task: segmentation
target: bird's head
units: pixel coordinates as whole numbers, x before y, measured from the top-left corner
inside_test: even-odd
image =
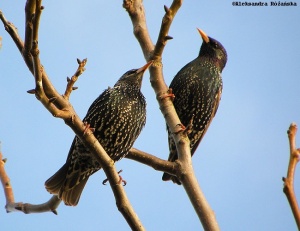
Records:
[[[128,71],[122,75],[115,85],[116,86],[124,83],[132,85],[138,85],[140,89],[141,87],[142,81],[144,72],[150,67],[153,61],[149,61],[149,62],[140,68],[138,69],[133,69]]]
[[[220,69],[220,71],[222,71],[226,64],[227,60],[227,53],[225,49],[221,43],[214,39],[206,35],[206,33],[199,29],[198,28],[198,32],[199,32],[201,36],[203,41],[202,45],[200,49],[199,56],[202,57],[206,57],[214,61]]]

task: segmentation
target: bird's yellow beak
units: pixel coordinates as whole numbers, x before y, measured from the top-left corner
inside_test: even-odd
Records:
[[[146,71],[149,66],[151,66],[151,65],[153,62],[153,60],[150,61],[142,67],[137,70],[137,74],[138,73]]]
[[[197,29],[200,34],[202,38],[205,43],[209,43],[209,38],[204,31],[201,30],[197,28]]]

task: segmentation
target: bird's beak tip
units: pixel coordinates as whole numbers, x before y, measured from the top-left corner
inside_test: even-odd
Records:
[[[150,60],[150,61],[145,64],[145,65],[140,68],[139,68],[137,72],[139,73],[140,72],[144,72],[145,71],[152,65],[153,61],[154,60]]]
[[[198,28],[197,29],[201,36],[204,42],[207,43],[209,42],[209,38],[205,32]]]

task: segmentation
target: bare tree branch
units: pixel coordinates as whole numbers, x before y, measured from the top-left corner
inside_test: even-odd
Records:
[[[11,212],[20,211],[26,213],[24,214],[35,213],[47,212],[51,211],[55,214],[57,214],[56,208],[58,207],[61,201],[58,197],[54,196],[48,201],[45,203],[37,205],[34,205],[26,203],[18,202],[16,203],[14,199],[13,189],[8,176],[5,170],[5,167],[6,159],[3,159],[2,153],[0,149],[0,178],[3,187],[6,200],[6,204],[5,206],[7,213]]]
[[[4,167],[7,160],[3,158],[1,150],[0,151],[0,176],[1,182],[3,187],[6,200],[6,210],[8,212],[10,212],[7,208],[9,205],[14,203],[14,197],[13,190],[11,186],[10,180],[6,172]]]
[[[6,31],[7,31],[15,43],[20,52],[22,53],[22,50],[24,46],[24,44],[21,38],[19,37],[17,29],[13,24],[7,21],[3,14],[1,10],[0,11],[0,19],[2,22]]]
[[[182,131],[178,131],[177,125],[181,124],[170,97],[166,97],[169,90],[164,80],[162,66],[162,53],[167,41],[173,37],[168,35],[169,29],[176,14],[182,4],[182,0],[174,0],[170,8],[164,5],[165,12],[166,12],[163,18],[159,36],[155,46],[153,47],[147,28],[144,7],[141,0],[123,0],[123,6],[127,11],[131,19],[133,26],[135,35],[140,45],[146,60],[154,60],[152,67],[150,69],[150,81],[155,93],[162,113],[173,135],[179,157],[177,161],[176,175],[182,183],[205,230],[219,230],[218,224],[212,210],[207,202],[195,176],[192,166],[190,147],[190,143],[186,133]],[[143,155],[140,156],[139,161],[143,159]]]
[[[133,27],[133,32],[138,41],[139,42],[145,57],[146,61],[153,60],[152,58],[151,60],[151,54],[154,48],[154,46],[150,38],[147,28],[145,13],[144,7],[142,3],[142,1],[138,0],[139,1],[133,0],[124,0],[123,2],[123,6],[127,11],[129,14],[132,21]]]
[[[72,128],[75,133],[82,141],[87,148],[94,154],[104,171],[109,181],[116,200],[117,207],[124,217],[132,230],[144,230],[142,224],[133,209],[127,197],[122,184],[119,184],[119,176],[114,166],[114,161],[110,158],[89,129],[86,133],[86,127],[76,113],[67,99],[66,99],[57,92],[51,83],[45,71],[40,62],[38,44],[38,31],[40,15],[43,8],[41,5],[41,0],[27,0],[25,11],[26,15],[25,32],[25,43],[22,42],[14,26],[6,20],[1,11],[0,13],[0,17],[5,27],[18,47],[29,69],[34,74],[36,86],[34,91],[30,91],[31,93],[35,93],[38,100],[51,112],[53,116],[64,119],[65,123]],[[18,206],[14,208],[22,209],[22,206]]]
[[[72,77],[71,79],[67,78],[67,86],[65,91],[64,96],[66,100],[69,100],[70,95],[72,91],[78,89],[75,87],[73,87],[78,78],[85,70],[85,68],[84,68],[87,61],[87,59],[82,60],[77,59],[78,64],[79,64],[78,68],[75,73]]]
[[[169,30],[175,16],[177,12],[181,6],[183,1],[181,0],[174,0],[170,8],[169,9],[166,5],[164,6],[165,14],[162,20],[162,23],[160,31],[157,42],[156,41],[155,49],[153,53],[153,57],[157,57],[161,58],[163,51],[167,41],[174,38],[168,35]]]
[[[36,213],[40,213],[52,211],[56,216],[57,214],[56,207],[57,209],[61,202],[61,200],[55,195],[53,195],[47,202],[40,204],[36,205],[27,203],[16,203],[18,204],[14,205],[14,208],[25,213],[25,214]]]
[[[161,159],[155,156],[137,149],[135,148],[131,148],[126,158],[134,160],[149,166],[155,169],[156,170],[164,172],[167,172],[171,174],[176,175],[176,162],[172,162],[164,160]]]
[[[286,178],[283,177],[282,179],[284,182],[284,186],[283,191],[285,194],[288,200],[295,219],[298,228],[300,231],[300,212],[295,193],[294,188],[294,177],[297,164],[299,162],[300,154],[300,149],[296,147],[296,141],[297,125],[294,123],[292,123],[289,128],[288,133],[287,131],[288,135],[290,150],[290,156],[287,174]]]

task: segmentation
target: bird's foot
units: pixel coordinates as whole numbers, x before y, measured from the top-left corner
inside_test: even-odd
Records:
[[[189,122],[189,123],[183,132],[187,135],[191,133],[193,125],[193,120],[195,115],[193,113],[193,115],[190,121]]]
[[[117,185],[122,184],[123,182],[123,186],[126,186],[127,182],[127,181],[123,179],[121,175],[119,175],[119,179],[120,178]],[[119,174],[123,171],[121,170],[117,173]]]
[[[84,121],[85,128],[83,134],[84,135],[85,135],[90,131],[93,133],[95,130],[95,128],[91,128],[89,123],[85,122]]]
[[[174,134],[177,134],[185,130],[187,128],[182,124],[177,124],[176,127],[180,127],[178,131],[177,129],[176,133],[175,131]]]
[[[105,185],[106,185],[106,184],[108,181],[107,177],[105,180],[103,180],[102,184]]]
[[[182,132],[187,135],[192,131],[192,130],[194,115],[193,115],[188,125],[186,126],[185,126],[182,124],[177,124],[176,126],[180,127],[181,128],[177,131],[173,133],[175,134],[179,134],[178,133]]]
[[[120,178],[117,184],[118,185],[122,183],[123,183],[123,187],[124,186],[128,183],[121,177],[123,176],[119,175],[119,179]],[[106,179],[102,182],[103,186],[104,184],[105,186],[108,181],[108,179]],[[123,171],[121,170],[117,173],[119,174]]]
[[[167,92],[168,93],[164,93],[158,97],[161,99],[164,99],[168,97],[170,97],[172,101],[174,100],[175,96],[173,93],[173,92],[172,88],[169,88]]]

